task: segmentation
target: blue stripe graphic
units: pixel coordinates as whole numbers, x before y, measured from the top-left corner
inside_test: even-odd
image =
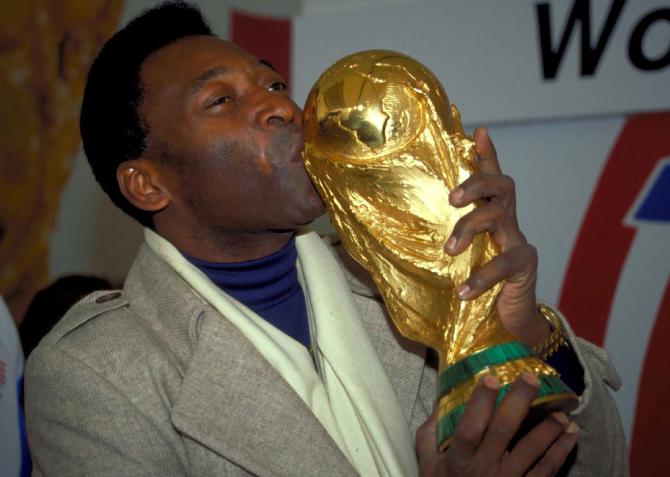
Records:
[[[670,221],[670,164],[666,164],[662,169],[649,189],[645,197],[635,213],[635,219],[654,221]]]

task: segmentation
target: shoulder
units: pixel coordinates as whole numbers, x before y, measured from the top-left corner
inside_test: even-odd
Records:
[[[75,351],[80,348],[84,348],[93,341],[99,346],[114,339],[116,336],[132,334],[134,326],[130,314],[128,301],[122,290],[107,290],[92,293],[74,305],[42,340],[37,349],[49,347],[64,347]]]
[[[38,372],[37,367],[44,367],[55,372],[54,366],[70,369],[73,374],[100,376],[122,389],[134,386],[138,382],[156,382],[161,389],[178,385],[184,370],[188,365],[195,344],[199,319],[205,308],[201,299],[166,265],[143,244],[126,278],[123,290],[100,291],[89,295],[73,306],[38,345],[28,358],[26,382],[46,377],[44,372]]]
[[[36,422],[60,409],[64,419],[78,419],[89,402],[96,402],[100,412],[108,416],[118,412],[131,413],[142,422],[166,422],[168,412],[180,389],[186,364],[175,358],[175,352],[150,325],[138,309],[134,308],[122,290],[93,293],[71,308],[28,357],[25,373],[25,393],[29,419]]]
[[[35,351],[58,350],[84,362],[99,366],[110,363],[122,368],[124,362],[137,362],[143,357],[153,360],[176,351],[189,353],[189,320],[202,306],[202,302],[193,298],[187,286],[143,244],[128,274],[123,289],[94,292],[75,304],[42,340]]]
[[[139,309],[130,303],[126,292],[122,290],[95,291],[73,306],[66,314],[42,340],[29,356],[26,367],[26,382],[45,372],[35,373],[36,368],[51,369],[55,367],[70,369],[73,374],[94,374],[116,382],[126,381],[130,376],[145,372],[147,367],[161,362],[169,364],[169,352],[153,335]]]
[[[103,363],[112,355],[118,353],[117,344],[129,339],[138,331],[129,315],[128,302],[121,290],[94,292],[75,304],[42,340],[29,357],[27,367],[28,380],[32,370],[39,361],[39,367],[49,367],[50,363],[56,360],[55,355],[61,355],[83,363],[90,363],[95,367],[97,363]]]

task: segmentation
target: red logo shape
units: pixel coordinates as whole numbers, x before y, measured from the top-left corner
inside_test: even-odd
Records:
[[[577,334],[599,345],[603,344],[613,300],[625,261],[636,233],[635,228],[625,224],[625,219],[641,189],[659,161],[670,154],[670,113],[658,113],[631,117],[625,123],[604,168],[583,221],[564,280],[558,307],[569,317],[573,329]],[[667,464],[667,456],[670,450],[666,434],[670,424],[670,417],[663,405],[670,391],[670,377],[666,371],[664,348],[670,338],[670,282],[665,289],[648,345],[637,397],[637,407],[633,429],[630,462],[633,475],[654,475]],[[663,260],[669,257],[658,257]]]

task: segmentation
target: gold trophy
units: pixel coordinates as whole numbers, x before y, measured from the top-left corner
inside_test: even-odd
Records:
[[[436,77],[416,60],[399,53],[381,50],[370,50],[348,56],[338,61],[323,73],[310,92],[304,110],[305,162],[307,170],[329,210],[331,221],[348,253],[370,272],[383,298],[395,326],[403,336],[433,348],[439,354],[437,446],[442,451],[448,446],[466,402],[479,379],[487,373],[500,379],[499,402],[513,381],[524,371],[533,372],[540,379],[540,388],[533,405],[546,411],[557,409],[568,410],[576,406],[576,396],[559,378],[557,372],[504,329],[494,305],[503,284],[497,285],[476,299],[463,302],[454,289],[469,276],[471,270],[480,267],[497,253],[496,245],[488,234],[478,234],[466,251],[453,258],[445,253],[444,245],[458,219],[473,209],[474,205],[458,209],[449,204],[448,193],[476,171],[474,142],[463,131],[458,110],[452,105]]]

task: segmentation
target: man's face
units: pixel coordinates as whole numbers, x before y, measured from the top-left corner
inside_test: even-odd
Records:
[[[197,234],[214,233],[259,232],[273,230],[289,230],[310,222],[324,212],[323,205],[306,173],[300,154],[302,147],[302,124],[301,111],[289,97],[284,79],[270,66],[232,44],[213,37],[195,36],[182,39],[154,53],[144,63],[141,72],[144,94],[140,111],[148,126],[148,141],[146,154],[160,170],[170,196],[171,217],[184,227],[197,227]]]

